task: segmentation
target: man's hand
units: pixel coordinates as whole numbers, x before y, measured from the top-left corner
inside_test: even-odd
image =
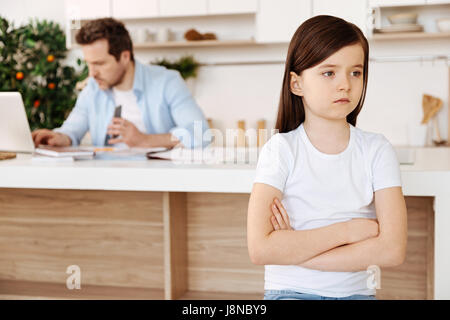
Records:
[[[108,143],[113,144],[123,142],[130,147],[138,147],[143,145],[145,138],[145,134],[139,131],[134,124],[129,121],[122,118],[118,118],[114,117],[111,123],[108,127],[107,133],[112,136],[115,135],[121,136],[121,138],[114,138],[109,140]]]
[[[52,146],[63,147],[70,146],[72,143],[70,137],[62,133],[56,132],[46,129],[39,129],[32,132],[32,138],[36,148],[40,144],[44,144]]]

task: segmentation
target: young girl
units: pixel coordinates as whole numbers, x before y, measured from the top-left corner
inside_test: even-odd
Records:
[[[248,247],[251,260],[256,264],[265,265],[265,299],[375,299],[375,287],[380,285],[372,280],[380,277],[367,272],[368,268],[397,266],[404,261],[407,239],[406,206],[402,192],[399,166],[393,147],[383,135],[363,131],[355,127],[357,118],[363,104],[367,87],[369,49],[367,40],[358,27],[339,18],[321,15],[305,21],[294,34],[288,51],[276,126],[280,133],[274,134],[261,150],[248,209]]]

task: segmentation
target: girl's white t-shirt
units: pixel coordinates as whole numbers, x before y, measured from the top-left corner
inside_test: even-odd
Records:
[[[345,150],[338,154],[324,154],[313,146],[301,124],[298,128],[287,133],[277,133],[263,146],[258,159],[255,182],[267,184],[279,189],[283,194],[282,203],[288,213],[292,229],[298,230],[313,229],[356,218],[376,218],[373,193],[382,188],[401,186],[401,177],[399,165],[394,148],[382,134],[366,132],[351,125],[349,142]],[[332,272],[309,269],[294,265],[265,265],[265,290],[293,290],[299,292],[332,297],[344,297],[356,294],[375,295],[375,289],[368,288],[368,278],[372,275],[366,271],[352,272]]]

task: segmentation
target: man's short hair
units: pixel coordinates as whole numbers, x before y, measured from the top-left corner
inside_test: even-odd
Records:
[[[109,48],[108,53],[112,55],[119,61],[121,53],[124,51],[130,51],[130,58],[132,62],[134,59],[132,41],[128,32],[123,23],[112,18],[102,18],[87,22],[86,24],[82,26],[76,36],[76,42],[81,45],[90,44],[101,39],[107,39]]]

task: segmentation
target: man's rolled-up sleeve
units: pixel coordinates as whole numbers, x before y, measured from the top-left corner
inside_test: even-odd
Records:
[[[211,141],[210,136],[205,132],[210,129],[202,111],[195,101],[186,84],[179,73],[175,71],[171,71],[165,87],[164,96],[169,107],[172,118],[175,122],[176,126],[170,130],[170,133],[178,139],[184,146],[189,148],[204,147],[208,145]]]
[[[88,86],[80,93],[78,97],[75,105],[68,117],[64,122],[62,126],[53,130],[53,131],[62,133],[70,137],[72,142],[72,146],[78,146],[81,140],[89,129],[88,114],[89,99]]]

